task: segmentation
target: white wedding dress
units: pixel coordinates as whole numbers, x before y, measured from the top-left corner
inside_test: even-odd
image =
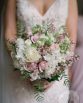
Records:
[[[68,1],[70,0],[55,0],[55,2],[54,2],[43,16],[41,15],[33,4],[31,4],[30,0],[17,0],[17,15],[18,19],[22,20],[22,22],[23,20],[26,26],[26,30],[28,33],[29,27],[30,29],[33,25],[38,24],[42,24],[44,22],[48,23],[53,22],[53,23],[57,30],[61,26],[65,26],[67,17],[68,15]],[[12,74],[13,74],[11,78],[9,79],[12,81],[8,81],[12,83],[12,87],[10,87],[11,92],[12,90],[11,96],[12,94],[12,101],[8,103],[37,103],[39,102],[35,99],[38,98],[34,96],[37,94],[34,93],[34,89],[32,89],[32,87],[27,81],[23,81],[19,79],[19,75],[11,73]],[[64,82],[64,77],[59,81],[55,81],[51,87],[42,94],[43,93],[39,94],[44,96],[44,100],[40,102],[43,103],[68,103],[69,97],[69,86],[65,85]],[[67,70],[66,68],[65,72],[68,76],[68,68]],[[13,81],[12,79],[13,77]],[[11,101],[11,98],[10,99]]]

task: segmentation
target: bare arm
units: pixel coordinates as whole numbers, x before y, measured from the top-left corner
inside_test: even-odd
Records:
[[[77,36],[77,30],[78,16],[77,4],[77,0],[69,0],[69,13],[67,21],[67,26],[69,35],[70,35],[71,40],[73,44],[71,46],[70,50],[74,52],[76,46]],[[68,71],[69,75],[69,80],[72,81],[72,78],[73,76],[71,68],[69,68],[69,73]]]
[[[6,11],[5,20],[5,39],[8,40],[12,41],[13,40],[16,38],[16,0],[8,0]]]
[[[72,50],[74,50],[76,45],[77,35],[77,29],[78,15],[77,4],[77,0],[69,0],[69,13],[67,21],[68,32],[69,32],[71,40],[72,40],[73,45]]]

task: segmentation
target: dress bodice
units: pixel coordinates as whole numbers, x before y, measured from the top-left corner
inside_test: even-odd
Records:
[[[32,25],[41,24],[44,22],[47,23],[47,24],[52,22],[57,29],[61,26],[66,24],[66,20],[68,15],[68,0],[55,0],[53,4],[52,4],[44,15],[44,16],[41,15],[33,4],[31,4],[30,0],[17,0],[17,14],[18,18],[24,20],[26,27],[27,31],[29,29],[27,28],[34,26]]]

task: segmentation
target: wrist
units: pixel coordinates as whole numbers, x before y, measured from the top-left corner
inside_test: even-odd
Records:
[[[16,34],[14,35],[6,35],[5,38],[6,42],[10,42],[10,43],[15,41],[17,39],[17,35]]]

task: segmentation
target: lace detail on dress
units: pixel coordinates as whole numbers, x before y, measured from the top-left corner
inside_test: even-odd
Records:
[[[65,25],[67,17],[68,17],[68,1],[70,0],[60,0],[60,7],[59,11],[60,9],[59,14],[60,19],[58,20],[60,20],[59,23],[59,24],[64,25]]]

